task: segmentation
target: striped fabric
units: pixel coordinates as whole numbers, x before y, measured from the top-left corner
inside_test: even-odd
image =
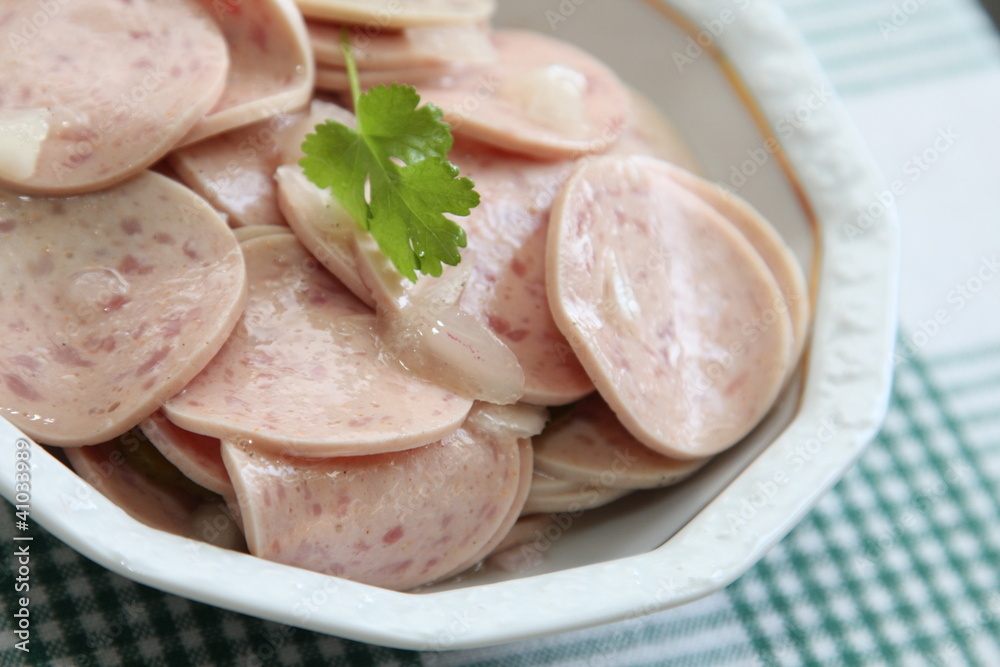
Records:
[[[1000,326],[991,346],[966,348],[929,357],[921,351],[900,359],[891,408],[883,431],[857,465],[792,534],[740,580],[722,592],[684,607],[613,625],[511,645],[459,652],[419,653],[375,647],[266,622],[167,595],[107,572],[35,527],[33,553],[46,555],[32,562],[32,664],[45,665],[481,665],[779,665],[1000,665]],[[904,87],[930,86],[957,73],[984,72],[1000,67],[1000,45],[985,15],[969,0],[783,0],[848,103]],[[0,666],[24,664],[25,655],[12,649],[11,616],[0,614]],[[8,567],[0,569],[1,600],[9,606],[13,575]],[[0,512],[0,535],[14,533],[12,512]],[[11,563],[10,540],[2,540],[4,564]]]

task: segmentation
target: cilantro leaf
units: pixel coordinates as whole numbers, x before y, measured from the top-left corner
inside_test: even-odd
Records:
[[[465,231],[445,214],[467,216],[480,201],[471,180],[459,177],[458,169],[446,159],[453,142],[450,128],[442,119],[442,111],[433,105],[418,106],[421,99],[413,87],[396,84],[376,87],[359,95],[356,69],[349,47],[344,43],[357,121],[357,131],[333,120],[317,126],[302,145],[305,156],[300,162],[307,178],[320,188],[329,188],[358,224],[371,233],[381,249],[403,275],[415,283],[417,271],[435,276],[441,275],[442,263],[454,265],[462,260],[458,249],[466,246]]]

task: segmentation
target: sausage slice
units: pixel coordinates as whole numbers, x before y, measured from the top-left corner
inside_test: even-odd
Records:
[[[315,457],[383,453],[426,445],[448,435],[461,425],[473,403],[415,376],[382,355],[373,312],[314,260],[292,235],[277,234],[253,239],[240,244],[247,261],[250,294],[244,316],[223,349],[201,374],[163,407],[168,418],[182,428],[222,439],[246,439],[291,455]]]
[[[153,164],[181,140],[221,96],[229,65],[225,41],[219,27],[195,0],[176,0],[171,2],[103,0],[62,3],[30,40],[20,33],[40,12],[38,3],[30,0],[5,1],[0,11],[0,73],[0,182],[21,191],[52,195],[70,195],[94,191],[112,185]]]
[[[98,444],[123,433],[152,413],[200,372],[220,349],[241,314],[246,298],[246,273],[237,242],[218,214],[186,187],[168,178],[148,171],[112,189],[67,199],[22,197],[0,192],[0,322],[3,344],[0,348],[0,411],[40,442],[62,446]]]
[[[624,428],[599,394],[595,393],[579,402],[565,419],[551,425],[533,441],[536,468],[541,472],[577,484],[590,483],[613,488],[640,489],[659,488],[677,483],[689,477],[707,463],[708,459],[679,460],[661,455],[639,442]]]
[[[693,460],[717,453],[743,438],[771,407],[789,369],[793,336],[787,312],[777,312],[773,304],[781,302],[781,292],[770,270],[744,236],[713,207],[672,180],[672,166],[653,158],[608,156],[582,162],[554,204],[548,242],[548,289],[553,315],[600,392],[629,432],[645,445],[667,456]]]
[[[402,452],[369,456],[316,459],[289,458],[230,441],[223,442],[223,456],[235,486],[250,553],[266,559],[387,588],[405,590],[439,579],[476,556],[498,531],[514,501],[520,482],[520,440],[541,428],[541,422],[526,431],[515,425],[523,408],[513,406],[501,407],[478,403],[462,427],[438,443]]]
[[[308,105],[315,80],[315,66],[303,19],[291,0],[257,0],[234,2],[199,0],[210,8],[218,21],[227,42],[231,62],[223,94],[211,110],[205,114],[182,140],[180,145],[189,145],[211,136],[267,119],[278,114],[290,114]]]
[[[427,84],[419,87],[422,99],[440,106],[456,134],[484,142],[504,150],[543,159],[559,159],[604,152],[621,136],[630,123],[632,111],[629,92],[614,72],[591,56],[563,42],[533,32],[504,30],[494,32],[494,42],[499,54],[499,61],[487,69],[475,69],[442,85]]]
[[[395,0],[295,0],[303,14],[311,19],[352,24],[361,24],[374,31],[385,29],[399,29],[416,26],[474,23],[489,19],[496,10],[496,0],[406,0],[402,2]]]

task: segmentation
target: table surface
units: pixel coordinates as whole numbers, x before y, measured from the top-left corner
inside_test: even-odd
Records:
[[[757,566],[724,591],[685,607],[590,630],[486,649],[425,654],[370,646],[238,615],[156,591],[107,572],[37,528],[33,551],[46,556],[33,562],[31,663],[56,665],[313,664],[387,665],[650,664],[703,665],[1000,665],[1000,265],[1000,185],[995,165],[1000,143],[1000,43],[985,13],[970,0],[781,0],[838,88],[889,183],[903,183],[896,201],[904,233],[900,345],[891,407],[882,432],[854,468],[817,508]],[[0,616],[0,665],[24,665],[26,656],[13,649],[10,613]],[[14,533],[12,511],[0,511],[0,535]],[[6,565],[0,574],[6,607],[13,578]],[[11,563],[9,540],[2,540],[5,564]]]

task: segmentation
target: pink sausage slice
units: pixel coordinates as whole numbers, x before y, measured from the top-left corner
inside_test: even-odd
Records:
[[[623,155],[648,155],[669,162],[694,173],[699,173],[701,169],[678,129],[650,100],[635,90],[630,90],[634,119],[631,125],[616,143],[608,150],[608,154]]]
[[[5,73],[0,82],[0,182],[20,191],[67,196],[102,189],[140,171],[167,153],[220,98],[228,69],[226,43],[218,27],[195,0],[176,0],[171,2],[103,0],[60,3],[51,16],[42,12],[37,1],[17,0],[4,2],[0,12],[0,72]],[[40,13],[47,17],[44,26],[33,28]],[[28,24],[35,34],[27,37],[21,33]]]
[[[455,567],[448,573],[438,578],[446,579],[459,574],[475,566],[494,553],[517,522],[530,492],[531,486],[533,462],[531,444],[531,440],[523,437],[519,442],[519,457],[520,465],[517,488],[513,493],[513,501],[507,510],[506,514],[492,537],[485,541],[477,552]]]
[[[307,179],[298,165],[287,164],[279,168],[275,174],[279,207],[298,239],[316,259],[366,305],[373,309],[377,306],[370,290],[361,279],[354,244],[356,223],[350,215],[328,189],[320,189]]]
[[[449,64],[431,65],[398,69],[374,70],[359,71],[359,87],[364,90],[381,85],[388,86],[394,83],[403,83],[414,86],[436,84],[442,80],[456,75],[461,71],[457,66]],[[316,87],[320,90],[338,93],[350,91],[350,83],[347,70],[341,67],[320,65],[316,73]]]
[[[246,273],[237,242],[218,214],[183,185],[149,171],[112,189],[69,199],[28,198],[0,192],[0,322],[3,344],[0,350],[0,412],[39,441],[60,446],[98,444],[127,431],[153,412],[201,371],[220,349],[238,319],[246,299]]]
[[[591,56],[565,43],[536,33],[506,30],[494,32],[494,43],[499,53],[499,62],[487,69],[476,69],[446,85],[419,87],[422,99],[440,106],[456,134],[491,144],[501,149],[542,159],[568,158],[605,151],[620,137],[630,123],[632,111],[629,92],[612,71]]]
[[[128,446],[115,440],[106,443],[67,450],[67,456],[76,473],[99,492],[136,520],[157,529],[184,536],[189,533],[194,513],[207,498],[153,480],[135,469],[125,457]]]
[[[228,45],[231,63],[222,96],[214,106],[190,131],[181,141],[181,145],[189,145],[205,138],[260,121],[276,115],[293,113],[306,106],[311,96],[315,78],[315,66],[304,22],[292,0],[199,0],[218,20]]]
[[[472,403],[415,376],[400,366],[383,358],[372,312],[314,260],[292,235],[269,235],[241,244],[247,262],[250,294],[244,315],[233,335],[209,366],[178,395],[167,401],[163,409],[170,420],[185,429],[223,439],[246,439],[289,455],[318,457],[384,453],[422,446],[447,436],[462,424]]]
[[[513,503],[520,481],[519,440],[529,435],[513,427],[509,416],[522,408],[492,406],[480,403],[473,408],[463,426],[440,442],[399,453],[322,459],[294,459],[230,441],[223,442],[223,456],[235,486],[250,552],[262,558],[388,588],[404,590],[436,580],[475,556],[496,533]]]
[[[290,228],[284,225],[255,225],[251,226],[240,227],[233,230],[233,233],[238,242],[242,243],[249,240],[265,236],[276,234],[292,234]]]
[[[396,70],[455,62],[468,63],[490,63],[496,61],[497,55],[486,26],[474,25],[437,25],[409,28],[399,31],[370,30],[363,26],[350,26],[350,38],[354,58],[359,70]],[[307,26],[310,41],[318,64],[342,68],[346,67],[341,44],[341,26],[336,24],[311,22]]]
[[[171,153],[169,162],[183,182],[209,201],[213,206],[227,215],[227,223],[234,228],[255,225],[285,225],[277,204],[276,189],[273,178],[275,170],[283,163],[281,135],[288,133],[303,118],[305,114],[282,114],[251,126],[225,133]]]
[[[743,438],[772,406],[789,367],[793,347],[790,318],[776,314],[765,327],[753,327],[781,298],[781,292],[766,264],[739,231],[710,205],[672,180],[673,166],[648,157],[598,157],[581,164],[554,204],[548,243],[549,294],[554,316],[602,395],[629,432],[645,445],[667,456],[691,460],[715,454]]]
[[[708,459],[678,460],[658,454],[635,439],[620,423],[615,415],[600,396],[595,393],[574,406],[572,413],[564,420],[551,425],[533,441],[536,467],[539,471],[576,484],[590,483],[613,488],[639,489],[658,488],[677,483],[691,476],[706,463]]]
[[[332,22],[364,25],[368,29],[376,31],[383,29],[400,29],[416,26],[462,24],[484,21],[490,18],[496,9],[496,0],[406,0],[402,2],[398,0],[295,0],[305,17]]]
[[[532,488],[522,510],[525,515],[544,513],[578,512],[604,506],[633,492],[633,489],[626,489],[606,487],[589,483],[584,483],[567,490],[562,490],[555,492],[540,492]]]
[[[160,410],[141,423],[140,427],[143,433],[162,455],[195,483],[215,493],[225,496],[234,495],[233,487],[222,460],[221,451],[221,443],[219,439],[190,432],[180,428],[170,422]]]
[[[728,220],[744,235],[764,261],[774,276],[781,291],[780,299],[771,305],[774,313],[787,313],[791,320],[793,339],[792,363],[789,372],[793,370],[795,363],[799,358],[807,340],[811,311],[808,286],[800,264],[791,250],[770,223],[745,200],[721,187],[683,169],[677,168],[668,170],[672,179],[701,198]]]
[[[546,243],[551,202],[573,169],[573,163],[543,163],[510,155],[470,142],[462,142],[450,153],[450,159],[460,167],[461,173],[474,181],[482,203],[461,223],[467,232],[468,251],[474,259],[472,274],[461,298],[460,307],[485,322],[514,353],[522,366],[525,378],[523,401],[542,405],[559,405],[577,400],[593,390],[593,385],[551,315],[546,288]]]
[[[157,476],[152,476],[134,463],[139,450],[150,446],[136,434],[129,433],[116,440],[96,445],[67,450],[66,454],[76,474],[134,519],[155,529],[206,542],[220,547],[247,552],[245,541],[231,513],[222,500],[184,479],[165,462],[155,462]],[[148,454],[138,454],[144,458],[149,461]]]

